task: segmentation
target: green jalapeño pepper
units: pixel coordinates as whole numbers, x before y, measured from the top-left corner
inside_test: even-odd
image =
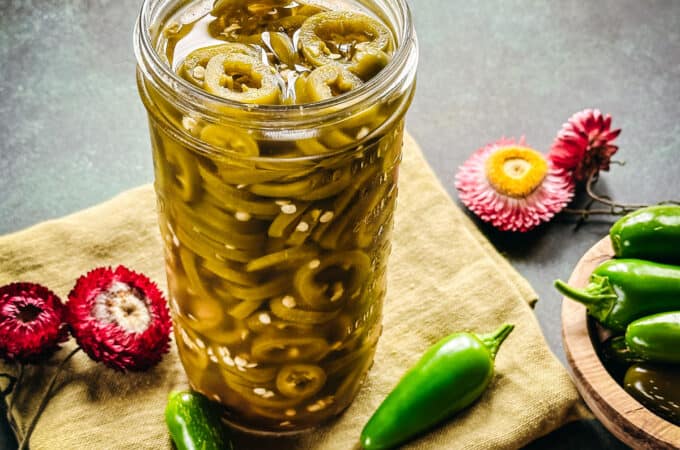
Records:
[[[233,450],[233,445],[226,435],[225,428],[220,419],[218,408],[204,396],[193,391],[171,392],[165,412],[165,419],[173,442],[177,450]]]
[[[631,365],[638,362],[643,362],[641,358],[633,353],[626,345],[625,340],[622,336],[615,336],[607,339],[598,347],[599,355],[607,371],[619,384],[622,384],[625,374]]]
[[[650,410],[676,425],[680,425],[680,368],[673,366],[659,366],[648,364],[635,364],[627,370],[624,380],[624,389],[632,396]]]
[[[587,287],[583,289],[574,288],[559,280],[555,281],[555,286],[562,294],[586,305],[589,314],[606,327],[616,332],[624,332],[627,325],[636,319],[652,314],[676,310],[680,310],[680,266],[676,266],[634,259],[613,259],[600,264],[592,273]]]
[[[615,369],[624,368],[624,372],[628,369],[631,364],[645,361],[641,357],[630,349],[627,344],[624,336],[613,336],[602,343],[601,348],[602,355],[607,364],[608,370],[612,365],[617,366]]]
[[[616,256],[624,258],[638,258],[669,263],[680,263],[680,205],[658,205],[640,209],[629,214],[618,220],[612,227],[610,231],[610,236]]]
[[[393,391],[389,394],[366,424],[361,434],[361,444],[365,450],[387,449],[393,448],[427,430],[473,403],[486,389],[493,375],[494,369],[494,360],[499,347],[515,326],[506,324],[493,333],[479,336],[471,333],[455,333],[441,340],[427,350],[415,366],[406,373]]]
[[[608,352],[616,355],[618,359],[634,362],[642,360],[654,362],[675,364],[680,363],[680,311],[661,313],[644,317],[633,322],[627,326],[625,337],[618,337],[611,340]]]

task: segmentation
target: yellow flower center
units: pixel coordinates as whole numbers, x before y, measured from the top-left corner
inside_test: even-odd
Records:
[[[547,174],[548,166],[545,159],[539,152],[527,147],[505,147],[494,152],[486,161],[486,177],[490,184],[498,191],[510,197],[525,198],[539,187]]]

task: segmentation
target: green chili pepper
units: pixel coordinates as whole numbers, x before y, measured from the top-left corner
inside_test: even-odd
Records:
[[[617,369],[624,368],[623,372],[625,372],[631,364],[645,361],[641,357],[630,349],[626,343],[624,336],[615,336],[608,339],[602,343],[601,348],[602,357],[607,363],[608,370],[612,364]]]
[[[647,316],[637,320],[628,325],[625,336],[612,339],[609,343],[608,354],[615,354],[615,358],[629,362],[646,361],[675,364],[680,363],[680,311],[675,311]]]
[[[675,424],[680,426],[680,368],[672,366],[659,366],[648,364],[635,364],[627,370],[624,380],[624,389],[632,396],[650,410]]]
[[[493,375],[495,357],[500,345],[513,329],[513,325],[505,324],[492,334],[478,336],[471,333],[455,333],[441,340],[426,351],[417,364],[406,373],[393,391],[389,394],[370,419],[361,433],[361,443],[366,450],[385,449],[392,448],[427,430],[473,403],[486,389]]]
[[[613,336],[601,343],[597,350],[606,370],[618,383],[622,385],[625,374],[631,365],[638,362],[644,362],[636,355],[634,355],[626,345],[622,336]]]
[[[616,332],[623,332],[628,324],[637,319],[647,315],[676,310],[680,310],[680,266],[676,266],[634,259],[615,259],[604,262],[593,271],[588,286],[583,289],[574,288],[559,280],[555,281],[555,286],[562,294],[586,305],[589,314],[605,326]]]
[[[218,408],[201,394],[191,391],[171,392],[165,412],[165,419],[173,442],[178,450],[233,450],[233,445],[226,435],[225,428],[221,422],[219,416]]]
[[[630,258],[638,258],[669,263],[680,263],[680,205],[658,205],[640,209],[629,214],[618,220],[611,228],[610,235],[614,250],[617,257]]]

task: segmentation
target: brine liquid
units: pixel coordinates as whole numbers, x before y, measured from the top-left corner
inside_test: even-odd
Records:
[[[316,138],[300,140],[275,140],[251,134],[246,127],[208,123],[179,110],[147,84],[142,86],[153,105],[149,110],[161,230],[164,241],[170,300],[179,354],[193,389],[224,405],[228,420],[251,431],[290,432],[311,428],[340,413],[351,403],[370,367],[381,330],[382,307],[386,288],[386,263],[389,251],[403,133],[403,112],[410,99],[410,91],[399,98],[375,104],[331,128],[320,128]],[[218,18],[186,7],[167,23],[159,46],[174,69],[179,69],[185,57],[197,49],[225,42],[221,36],[260,47],[267,64],[274,66],[284,85],[312,70],[301,56],[293,66],[283,63],[268,46],[265,32],[282,32],[275,23],[303,12],[325,9],[307,4],[278,2],[268,10],[239,18],[239,29],[227,18]],[[208,155],[167,131],[175,127],[193,138],[225,147],[224,155]],[[238,157],[238,151],[261,156],[281,157],[281,161]],[[297,28],[284,29],[294,43]],[[287,101],[295,102],[294,89]],[[258,17],[252,24],[247,17]]]

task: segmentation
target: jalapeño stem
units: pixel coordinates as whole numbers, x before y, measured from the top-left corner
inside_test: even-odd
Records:
[[[479,335],[479,338],[489,350],[494,360],[500,346],[503,342],[514,329],[514,325],[510,324],[504,324],[495,331],[491,333],[487,334]]]

